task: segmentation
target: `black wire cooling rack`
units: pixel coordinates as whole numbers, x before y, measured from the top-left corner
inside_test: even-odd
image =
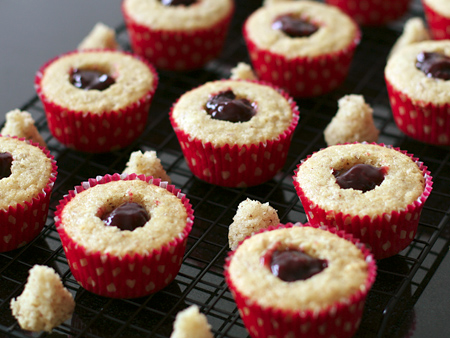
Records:
[[[142,136],[128,148],[107,154],[93,155],[70,150],[61,145],[49,133],[43,108],[37,97],[33,97],[20,108],[31,113],[58,164],[59,172],[52,196],[48,220],[40,235],[26,247],[0,254],[0,337],[169,337],[176,313],[192,304],[196,304],[207,317],[215,337],[240,338],[249,337],[223,278],[223,265],[228,249],[228,228],[240,202],[248,198],[270,203],[278,212],[282,222],[305,222],[306,218],[292,183],[293,171],[301,159],[325,146],[323,130],[337,111],[337,100],[348,93],[361,94],[374,109],[374,120],[381,133],[379,141],[408,151],[421,159],[429,168],[434,179],[434,188],[423,210],[417,235],[411,245],[396,256],[379,261],[377,280],[368,296],[365,311],[357,337],[406,337],[414,330],[414,306],[448,249],[450,238],[449,224],[450,210],[450,153],[448,148],[426,145],[404,136],[396,127],[391,115],[383,74],[386,58],[392,45],[401,32],[404,21],[399,21],[387,27],[363,29],[363,39],[356,52],[349,76],[340,88],[327,95],[312,99],[297,100],[301,115],[284,168],[275,178],[259,186],[243,189],[224,188],[202,182],[193,176],[187,166],[168,118],[168,113],[173,102],[184,92],[205,82],[229,76],[230,69],[239,61],[249,61],[241,33],[242,24],[246,17],[260,5],[260,1],[239,1],[222,56],[200,70],[186,73],[159,71],[160,83],[150,109],[148,124]],[[195,210],[195,223],[189,239],[182,267],[174,282],[161,291],[148,297],[126,300],[109,299],[94,295],[77,284],[70,271],[54,224],[53,213],[59,200],[72,188],[89,178],[122,171],[131,152],[137,150],[155,150],[175,185],[187,194]],[[72,318],[54,329],[53,333],[32,333],[21,330],[9,308],[10,300],[22,292],[29,270],[35,264],[46,264],[57,270],[66,286],[75,297],[76,307]],[[126,51],[130,48],[124,25],[117,28],[117,39]],[[419,1],[413,3],[408,16],[424,16]]]

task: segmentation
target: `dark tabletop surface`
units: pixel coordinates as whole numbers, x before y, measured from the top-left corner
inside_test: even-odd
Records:
[[[7,111],[19,107],[30,98],[34,96],[33,81],[36,70],[46,61],[56,55],[73,49],[91,29],[95,23],[100,21],[114,28],[123,22],[120,10],[120,0],[41,0],[37,1],[23,0],[1,0],[0,5],[0,123],[4,122],[4,115]],[[417,338],[426,337],[450,337],[450,255],[446,254],[441,263],[413,308],[414,316],[413,320],[415,328],[407,334]],[[448,251],[448,243],[444,241],[444,248],[439,251]],[[449,218],[448,211],[445,217]]]

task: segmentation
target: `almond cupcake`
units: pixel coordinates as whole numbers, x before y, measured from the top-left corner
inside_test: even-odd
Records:
[[[173,186],[149,176],[123,175],[115,174],[88,180],[71,191],[60,203],[55,214],[56,225],[72,273],[77,281],[87,290],[102,296],[117,298],[136,298],[156,292],[169,284],[177,274],[182,262],[188,235],[193,225],[193,211],[188,201],[180,191]]]
[[[293,133],[299,119],[299,112],[294,100],[284,93],[264,83],[235,80],[219,80],[206,83],[182,95],[173,106],[170,115],[170,120],[177,136],[182,150],[188,165],[194,175],[209,183],[231,187],[241,187],[258,185],[272,178],[284,166]]]
[[[415,236],[422,208],[432,189],[432,178],[426,166],[416,158],[404,151],[381,144],[355,143],[327,147],[313,154],[299,164],[294,176],[294,185],[301,201],[308,219],[311,223],[335,227],[353,235],[370,248],[375,258],[379,259],[395,255],[409,245]]]
[[[217,57],[221,51],[234,10],[234,0],[124,0],[122,4],[122,11],[133,51],[137,54],[146,58],[158,68],[172,70],[188,70],[202,67],[209,61]]]
[[[361,319],[367,294],[375,280],[376,272],[375,261],[367,249],[351,236],[335,229],[326,230],[307,224],[303,226],[298,223],[283,225],[263,231],[245,239],[235,251],[230,252],[225,264],[225,279],[234,298],[244,323],[251,337],[351,337],[356,332]]]
[[[346,78],[353,56],[356,47],[360,40],[360,29],[351,18],[336,7],[310,1],[287,1],[273,4],[259,8],[245,22],[243,32],[252,64],[259,79],[268,82],[285,89],[294,97],[309,97],[324,94],[338,87]]]
[[[0,252],[10,251],[31,242],[41,231],[47,220],[50,197],[57,175],[57,168],[55,160],[48,150],[29,140],[10,137],[0,135],[0,189],[1,193],[0,204]]]
[[[333,5],[339,8],[350,16],[359,24],[365,26],[380,26],[396,20],[400,18],[407,13],[411,0],[396,0],[392,1],[372,0],[326,0],[327,4]]]
[[[122,148],[133,142],[143,131],[146,125],[149,107],[158,83],[158,77],[153,67],[147,62],[129,53],[112,50],[83,50],[66,53],[51,60],[42,67],[38,72],[35,79],[35,87],[44,107],[50,131],[56,139],[68,147],[87,152],[106,152]]]
[[[450,88],[450,40],[426,41],[406,46],[398,51],[389,59],[384,73],[391,106],[395,122],[400,130],[410,137],[423,142],[438,145],[450,145]]]
[[[426,20],[432,36],[434,40],[450,39],[450,3],[445,0],[421,0],[423,7],[425,15]]]

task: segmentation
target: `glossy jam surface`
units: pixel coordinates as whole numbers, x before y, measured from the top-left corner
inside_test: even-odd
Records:
[[[287,14],[288,15],[283,15],[277,18],[272,24],[272,28],[276,30],[280,30],[289,36],[294,38],[297,37],[307,37],[311,35],[317,31],[318,27],[311,23],[305,20],[303,20],[294,16]]]
[[[102,72],[96,70],[80,69],[74,69],[71,76],[71,82],[75,87],[86,90],[96,89],[101,91],[106,89],[115,83],[114,78]]]
[[[227,90],[219,93],[210,97],[206,104],[206,109],[208,113],[215,119],[221,120],[225,120],[231,122],[245,122],[251,119],[256,113],[254,106],[249,100],[245,99],[237,99],[235,94],[231,90]]]
[[[423,52],[417,55],[416,67],[420,70],[425,73],[427,77],[437,78],[444,80],[450,80],[450,58],[440,53],[428,52]]]
[[[8,177],[11,175],[11,167],[13,159],[12,154],[11,154],[7,152],[2,152],[4,153],[0,153],[0,179]]]
[[[101,218],[107,226],[115,226],[122,230],[127,230],[132,231],[139,227],[141,227],[151,218],[147,212],[144,207],[137,203],[131,202],[126,202],[116,208],[109,213],[105,214]]]
[[[372,190],[383,182],[386,172],[386,168],[377,168],[373,166],[366,164],[357,164],[347,170],[334,171],[333,173],[339,186],[343,189],[347,189],[352,188],[356,190],[360,190],[364,192]]]
[[[301,251],[293,249],[288,249],[286,250],[277,250],[272,253],[270,268],[273,274],[284,281],[290,282],[307,279],[316,274],[324,270],[327,266],[327,261],[313,257]]]
[[[161,3],[165,6],[177,6],[181,5],[188,6],[193,4],[197,2],[196,0],[160,0]]]

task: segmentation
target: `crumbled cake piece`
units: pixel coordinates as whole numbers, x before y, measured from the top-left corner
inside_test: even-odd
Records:
[[[39,265],[35,265],[29,272],[29,276],[23,292],[17,299],[12,299],[10,305],[13,315],[18,321],[21,328],[30,331],[43,331],[51,332],[53,328],[70,318],[74,310],[75,302],[72,295],[63,285],[59,276],[51,267]]]
[[[38,131],[34,123],[36,123],[29,112],[23,111],[18,110],[20,109],[16,109],[6,113],[6,122],[4,126],[0,132],[3,135],[16,136],[19,138],[26,138],[27,140],[31,140],[37,143],[42,147],[46,148],[46,143]]]
[[[89,49],[98,49],[96,48],[105,49],[119,49],[119,44],[117,43],[114,29],[111,28],[104,24],[100,22],[98,22],[91,31],[82,41],[77,48],[78,50]]]
[[[157,153],[154,151],[146,151],[143,153],[140,151],[136,151],[131,154],[129,160],[123,173],[128,174],[134,173],[140,175],[152,176],[171,183],[171,179],[164,169],[159,158],[157,157]]]
[[[379,131],[374,124],[373,115],[373,110],[365,101],[363,96],[359,95],[347,95],[338,100],[338,111],[324,131],[325,140],[328,145],[332,145],[344,143],[359,142],[376,142],[378,139]]]
[[[198,307],[193,305],[178,313],[175,320],[174,325],[174,329],[170,337],[171,338],[213,338],[211,331],[211,326],[208,324],[206,316],[204,314],[200,313]]]
[[[239,62],[235,67],[231,69],[231,72],[230,79],[235,80],[240,80],[238,79],[245,80],[257,80],[257,77],[249,64],[243,62]]]
[[[278,225],[280,222],[277,212],[274,208],[270,206],[268,202],[263,204],[258,201],[251,200],[247,198],[246,200],[241,202],[233,219],[233,223],[229,227],[229,245],[232,250],[236,249],[239,243],[247,237],[259,230]]]
[[[389,58],[402,47],[409,45],[413,43],[427,40],[431,40],[430,34],[426,27],[423,19],[418,17],[413,17],[406,21],[404,27],[403,32],[396,42],[392,48],[390,53]]]
[[[264,0],[263,2],[263,6],[266,6],[282,2],[293,1],[295,0]]]

